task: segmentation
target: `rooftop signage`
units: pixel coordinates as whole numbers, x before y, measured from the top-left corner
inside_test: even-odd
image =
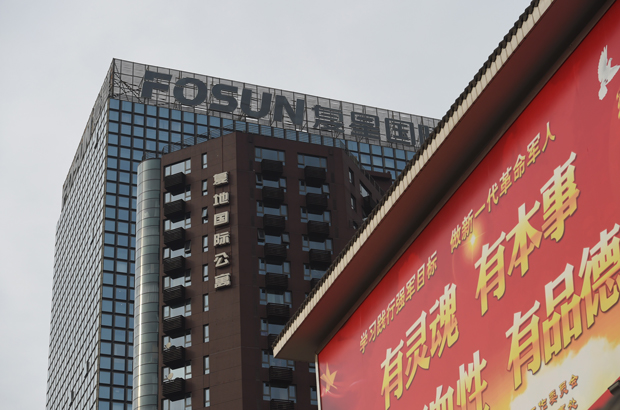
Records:
[[[471,174],[317,356],[322,410],[361,408],[392,410],[588,409],[620,375],[616,365],[620,360],[620,190],[618,154],[620,150],[620,77],[612,61],[620,60],[620,4],[614,4]]]
[[[210,77],[204,80],[191,76],[175,78],[172,74],[146,69],[141,82],[140,97],[149,100],[169,99],[176,103],[184,106],[202,108],[203,110],[234,115],[238,119],[242,119],[268,125],[326,135],[338,138],[375,143],[384,142],[402,145],[406,147],[419,147],[430,132],[430,127],[436,122],[427,118],[425,123],[422,117],[315,97],[247,84],[228,81]]]

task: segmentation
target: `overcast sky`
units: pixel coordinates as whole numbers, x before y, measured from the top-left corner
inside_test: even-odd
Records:
[[[43,409],[45,404],[55,228],[60,212],[61,190],[84,127],[113,57],[198,73],[437,118],[442,117],[527,6],[530,0],[337,1],[160,1],[53,1],[1,0],[0,7],[0,181],[2,185],[0,253],[0,366],[0,398],[3,409]]]

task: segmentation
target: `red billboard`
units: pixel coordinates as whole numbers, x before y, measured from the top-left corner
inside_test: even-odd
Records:
[[[616,74],[620,63],[620,4],[615,4],[603,17],[371,293],[319,354],[320,398],[323,410],[347,409],[480,410],[588,409],[620,374],[620,133],[620,74]]]

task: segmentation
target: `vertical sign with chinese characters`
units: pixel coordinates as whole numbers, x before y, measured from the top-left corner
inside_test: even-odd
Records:
[[[620,5],[615,3],[423,231],[318,355],[321,409],[503,410],[507,409],[548,410],[588,409],[620,374],[620,199],[620,76],[609,59],[620,61]],[[372,133],[378,123],[371,117],[355,115],[357,133]],[[396,139],[412,131],[408,123],[390,121],[385,125]],[[321,112],[325,126],[338,120],[336,112]]]
[[[213,242],[216,252],[214,262],[214,267],[216,268],[215,281],[215,289],[231,286],[230,272],[224,273],[226,269],[229,269],[231,257],[229,247],[231,243],[229,223],[230,213],[229,207],[230,203],[230,191],[218,190],[218,186],[228,190],[229,178],[229,173],[226,171],[213,175],[213,185],[216,192],[213,196],[213,207],[215,208],[214,217],[214,226],[215,230]]]

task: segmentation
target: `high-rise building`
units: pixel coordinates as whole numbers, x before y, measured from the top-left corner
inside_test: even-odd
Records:
[[[117,410],[136,408],[201,408],[207,406],[225,408],[268,408],[274,399],[289,399],[301,409],[311,405],[314,376],[307,364],[281,363],[270,355],[270,342],[290,310],[299,305],[334,253],[343,248],[380,192],[367,172],[379,178],[398,175],[437,122],[433,119],[114,59],[92,111],[62,191],[62,211],[57,225],[48,376],[47,408]],[[136,264],[151,265],[153,251],[158,264],[141,269],[153,282],[141,277],[140,313],[135,324],[141,333],[134,335],[134,297]],[[140,256],[136,252],[138,166],[146,158],[140,176],[150,181],[141,185]],[[147,191],[158,191],[158,201],[147,200]],[[217,225],[224,212],[229,222]],[[228,176],[227,185],[213,179]],[[144,229],[151,222],[156,229]]]

